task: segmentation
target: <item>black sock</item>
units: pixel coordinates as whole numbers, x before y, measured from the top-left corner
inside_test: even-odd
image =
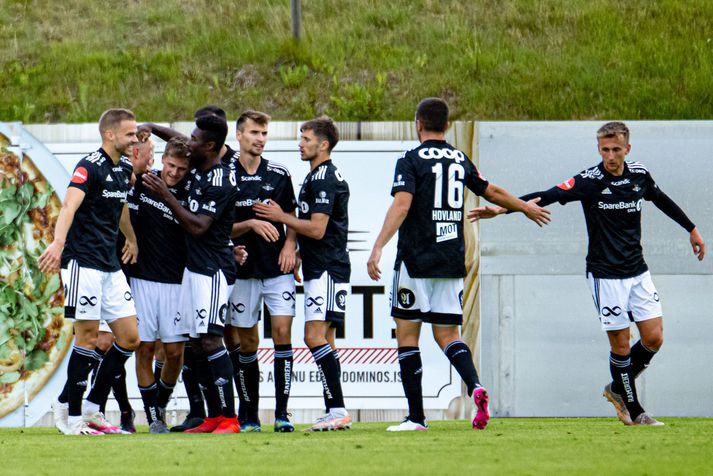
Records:
[[[259,405],[259,364],[257,358],[257,352],[246,353],[240,352],[239,358],[240,364],[239,376],[241,392],[246,405],[245,418],[247,422],[254,423],[259,423],[258,409]]]
[[[447,345],[443,350],[446,355],[453,366],[459,374],[466,385],[468,394],[470,397],[476,388],[481,386],[479,380],[477,372],[474,365],[471,352],[468,346],[463,341],[457,340]]]
[[[57,399],[58,401],[59,402],[64,404],[68,403],[68,389],[69,385],[67,380],[66,380],[63,388]]]
[[[69,416],[81,416],[82,400],[88,384],[88,376],[95,359],[93,350],[89,350],[75,345],[72,350],[68,364],[67,373],[68,394]]]
[[[244,398],[244,397],[240,382],[240,371],[241,367],[240,362],[240,345],[238,345],[234,348],[229,350],[229,353],[233,367],[234,375],[234,382],[238,398],[238,418],[241,422],[245,421],[248,405]]]
[[[398,357],[401,374],[402,385],[408,402],[409,412],[408,419],[415,423],[425,424],[425,415],[423,406],[422,387],[422,377],[423,371],[420,351],[418,347],[398,347]]]
[[[639,339],[631,348],[631,365],[634,378],[638,378],[641,373],[648,367],[652,359],[657,352],[658,351],[647,348]]]
[[[644,411],[638,401],[634,378],[632,370],[630,355],[623,356],[612,353],[610,355],[610,371],[613,379],[612,390],[623,398],[632,420],[639,416]]]
[[[292,377],[293,357],[293,353],[291,344],[274,345],[274,367],[275,389],[276,401],[275,416],[281,418],[286,418],[288,401],[290,392]]]
[[[332,349],[332,353],[335,359],[337,368],[337,372],[338,378],[341,384],[341,366],[339,353],[338,349]],[[326,413],[330,412],[329,411],[329,408],[327,398],[327,394],[324,388],[323,389],[323,397],[325,404]]]
[[[91,375],[90,382],[92,387],[96,379],[97,373],[98,368],[102,361],[105,353],[102,349],[96,348],[93,353],[94,360],[91,367]]]
[[[184,348],[184,362],[182,370],[182,377],[189,403],[190,408],[188,417],[194,417],[205,418],[205,407],[203,398],[199,384],[195,372],[195,355],[191,346],[186,344]]]
[[[221,412],[221,404],[217,389],[213,382],[211,367],[209,366],[208,362],[204,356],[197,356],[195,362],[196,375],[207,406],[207,416],[211,418],[220,416]]]
[[[157,406],[163,409],[167,407],[170,398],[173,392],[175,385],[168,384],[161,379],[159,379],[158,384],[158,391],[156,399]]]
[[[164,362],[159,360],[154,360],[154,377],[156,382],[159,382],[164,364]]]
[[[345,408],[341,385],[339,378],[339,372],[338,365],[331,348],[328,343],[324,345],[310,349],[319,370],[321,376],[325,397],[325,403],[328,411],[334,408]]]
[[[98,368],[95,382],[87,398],[87,400],[101,406],[105,404],[115,378],[120,373],[126,362],[131,356],[133,352],[122,348],[115,342],[106,354]]]
[[[236,417],[233,384],[233,370],[231,360],[226,349],[222,347],[206,357],[210,366],[213,379],[213,386],[215,387],[220,403],[220,414],[225,417],[229,418]]]
[[[94,361],[92,365],[91,371],[91,375],[90,379],[91,387],[93,387],[97,377],[98,368],[102,361],[105,355],[105,351],[99,348],[95,348],[94,353]],[[106,402],[103,402],[100,406],[100,412],[105,413],[105,406]]]
[[[139,386],[139,389],[143,403],[147,421],[149,425],[160,418],[159,412],[156,403],[156,398],[158,390],[158,386],[155,382],[146,387]]]
[[[120,374],[115,379],[112,385],[112,389],[114,397],[116,400],[120,410],[123,413],[130,412],[132,408],[128,398],[128,394],[126,384],[126,370],[124,366],[122,366]]]

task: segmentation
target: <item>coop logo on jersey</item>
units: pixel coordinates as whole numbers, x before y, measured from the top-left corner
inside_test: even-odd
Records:
[[[438,243],[458,238],[458,228],[456,223],[437,222],[436,225],[436,242]]]
[[[396,187],[405,186],[405,181],[403,181],[403,178],[401,174],[398,174],[393,184],[393,187]]]
[[[563,190],[571,190],[574,186],[575,182],[575,178],[573,177],[558,185],[557,187]]]
[[[72,176],[71,181],[72,183],[81,184],[85,183],[87,181],[88,177],[88,172],[86,168],[84,167],[78,167],[74,172]]]
[[[330,200],[326,197],[326,192],[324,191],[319,191],[319,196],[315,199],[315,203],[318,204],[329,204]]]
[[[460,151],[455,149],[451,149],[437,148],[432,147],[430,148],[424,148],[419,150],[418,154],[420,158],[427,159],[439,159],[443,158],[455,160],[458,163],[465,160],[465,155]]]

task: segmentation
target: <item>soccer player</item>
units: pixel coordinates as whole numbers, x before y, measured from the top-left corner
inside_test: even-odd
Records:
[[[79,161],[74,170],[56,226],[54,240],[38,259],[39,267],[44,273],[52,272],[61,264],[61,274],[65,292],[65,318],[74,319],[75,343],[68,363],[68,410],[67,433],[75,435],[101,435],[105,433],[121,433],[121,429],[110,424],[100,411],[100,405],[106,400],[114,379],[139,343],[134,302],[116,253],[117,235],[120,227],[126,238],[122,262],[135,262],[138,250],[126,203],[132,169],[130,162],[123,156],[129,147],[137,143],[137,128],[134,113],[125,109],[110,109],[103,113],[98,124],[103,144],[100,149]],[[84,404],[82,399],[95,355],[100,319],[104,319],[109,325],[115,337],[115,341],[104,357],[98,369],[96,380]]]
[[[169,433],[165,421],[165,410],[181,370],[185,337],[177,334],[174,322],[180,300],[181,281],[186,261],[185,231],[176,221],[172,212],[165,202],[145,189],[142,176],[139,176],[134,187],[135,218],[133,222],[137,240],[141,245],[142,253],[132,270],[131,285],[139,318],[139,334],[141,341],[136,357],[137,380],[144,405],[150,433]],[[188,145],[179,138],[171,138],[167,144],[162,158],[163,170],[150,172],[163,180],[171,193],[181,205],[187,204],[187,175],[189,170]],[[152,367],[157,341],[162,344],[165,359],[158,380]]]
[[[336,326],[343,326],[344,322],[351,267],[347,247],[349,186],[329,156],[338,141],[338,131],[332,120],[325,117],[306,122],[300,127],[301,135],[299,146],[301,160],[310,162],[310,170],[303,183],[299,196],[299,218],[283,210],[278,203],[272,200],[255,204],[254,208],[258,217],[283,224],[297,233],[303,269],[305,298],[305,342],[311,351],[320,373],[328,412],[306,431],[319,431],[351,428],[351,417],[345,408],[337,360],[330,342],[334,341]]]
[[[238,194],[236,205],[236,222],[233,227],[234,244],[246,247],[251,252],[244,265],[238,268],[238,278],[230,298],[230,323],[226,325],[225,339],[236,369],[236,384],[240,398],[240,425],[243,432],[261,430],[258,414],[259,384],[259,370],[257,354],[259,340],[257,324],[261,314],[263,299],[271,317],[272,338],[274,343],[274,366],[276,405],[274,430],[278,432],[293,432],[294,427],[288,418],[287,409],[292,377],[292,363],[291,328],[295,310],[295,280],[293,275],[296,259],[296,233],[282,224],[257,218],[251,205],[272,200],[288,213],[294,213],[296,202],[289,171],[283,166],[261,157],[267,139],[269,116],[261,112],[249,110],[242,113],[237,120],[236,137],[240,144],[239,159],[235,165]]]
[[[116,376],[112,386],[112,391],[120,409],[120,428],[126,433],[135,433],[134,418],[134,413],[129,401],[126,386],[126,369],[122,366],[121,373]],[[153,150],[153,144],[145,138],[126,150],[132,166],[132,175],[131,184],[133,185],[136,175],[144,172],[152,160]],[[113,344],[114,338],[110,328],[102,319],[99,326],[99,332],[95,350],[90,382],[95,382],[98,367],[105,354]],[[63,433],[68,433],[67,421],[68,415],[68,381],[57,399],[52,405],[57,428]],[[117,238],[117,255],[120,260],[126,237],[120,233]],[[133,265],[129,263],[122,263],[122,269],[128,280]],[[133,216],[131,200],[133,187],[128,193],[129,211],[133,223]],[[100,403],[100,411],[104,414],[106,401]]]
[[[529,194],[522,199],[540,198],[539,204],[543,206],[556,202],[563,204],[575,201],[581,202],[588,231],[587,277],[602,328],[607,334],[610,344],[610,371],[613,381],[604,387],[604,397],[614,405],[619,419],[626,425],[662,426],[663,422],[658,421],[644,410],[638,399],[635,380],[648,366],[663,342],[662,307],[643,256],[641,242],[641,205],[644,200],[651,201],[658,208],[687,231],[693,251],[699,260],[703,260],[705,249],[704,242],[696,227],[679,207],[657,185],[649,172],[642,163],[625,160],[631,149],[629,128],[623,122],[608,122],[597,131],[598,151],[603,161],[548,190]],[[489,218],[505,212],[502,208],[482,207],[471,210],[468,215],[470,219]],[[637,325],[641,339],[630,347],[630,321]]]
[[[449,125],[449,107],[441,98],[426,98],[418,104],[415,123],[420,145],[404,153],[397,162],[391,194],[394,198],[367,263],[368,273],[373,280],[381,279],[379,264],[383,248],[398,230],[398,241],[391,300],[391,313],[395,321],[402,382],[410,412],[401,424],[389,427],[388,431],[426,430],[428,426],[424,414],[422,394],[422,366],[419,348],[419,340],[422,322],[430,323],[436,341],[467,386],[468,395],[473,397],[476,408],[472,428],[485,429],[489,419],[487,391],[480,384],[469,347],[460,338],[459,327],[463,322],[462,308],[464,277],[466,273],[463,225],[464,187],[489,200],[514,211],[520,211],[541,226],[549,221],[547,210],[518,199],[502,188],[486,181],[466,155],[445,141],[445,133]]]
[[[230,236],[235,214],[236,190],[233,173],[221,163],[219,154],[227,135],[228,128],[224,118],[214,114],[198,117],[189,142],[191,166],[195,167],[188,193],[188,210],[183,207],[160,178],[147,173],[142,180],[145,188],[165,203],[187,234],[187,257],[182,279],[180,311],[176,315],[176,332],[190,334],[193,351],[198,354],[196,373],[205,392],[208,405],[208,416],[201,425],[185,431],[192,433],[238,433],[240,429],[235,412],[232,362],[223,343],[223,330],[228,310],[228,298],[236,276],[234,252]]]

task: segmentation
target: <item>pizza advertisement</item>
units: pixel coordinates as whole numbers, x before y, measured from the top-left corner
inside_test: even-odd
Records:
[[[59,274],[45,275],[38,270],[37,259],[53,238],[53,232],[62,202],[55,190],[62,190],[68,178],[67,173],[50,152],[17,124],[0,124],[0,426],[28,426],[34,424],[48,410],[52,392],[43,390],[51,380],[63,381],[62,372],[57,372],[71,347],[72,327],[70,322],[64,320],[63,295]],[[41,392],[49,394],[44,398],[38,398]]]

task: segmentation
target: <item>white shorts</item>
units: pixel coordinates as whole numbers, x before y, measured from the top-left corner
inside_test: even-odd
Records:
[[[662,308],[657,291],[652,281],[650,273],[647,271],[635,277],[622,279],[613,279],[595,278],[588,272],[588,280],[603,331],[627,329],[632,321],[636,322],[643,321],[662,316]]]
[[[232,290],[232,285],[228,285],[225,276],[222,271],[218,271],[212,276],[207,276],[184,269],[181,287],[181,303],[175,318],[175,333],[179,335],[186,335],[196,338],[203,334],[211,334],[223,337],[223,329],[226,321],[228,308],[228,298]]]
[[[143,342],[154,342],[158,340],[165,343],[183,342],[188,339],[184,336],[176,333],[176,324],[175,319],[177,315],[181,294],[181,284],[162,283],[134,278],[131,278],[131,285],[137,309],[139,338]]]
[[[305,307],[305,321],[327,321],[339,326],[343,324],[345,317],[349,287],[349,283],[338,283],[325,271],[319,278],[312,280],[308,280],[304,282]]]
[[[99,328],[99,332],[113,333],[113,332],[107,323],[104,319],[101,319],[100,322]]]
[[[289,274],[267,279],[254,279],[236,280],[229,301],[229,325],[241,328],[251,328],[260,321],[263,299],[271,316],[295,316],[295,300],[296,288],[293,275]]]
[[[391,315],[396,318],[414,321],[421,321],[437,325],[449,326],[462,325],[463,278],[411,278],[404,263],[401,263],[399,270],[394,273],[391,294]]]
[[[80,267],[76,260],[71,260],[65,268],[61,269],[61,276],[64,286],[65,317],[69,319],[86,320],[104,320],[108,323],[118,319],[136,315],[133,297],[123,271],[106,272],[90,268]]]

